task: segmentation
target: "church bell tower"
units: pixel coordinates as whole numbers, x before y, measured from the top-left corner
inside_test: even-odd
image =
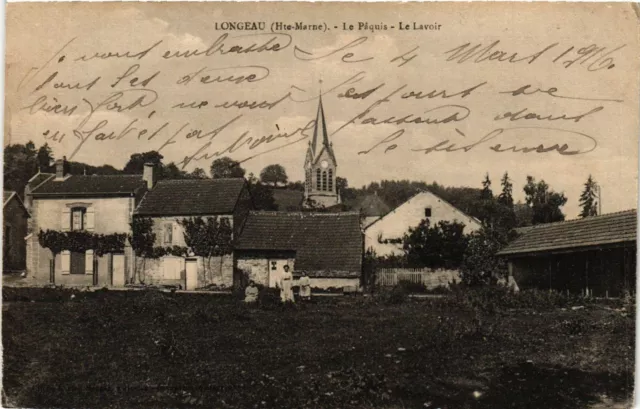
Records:
[[[306,155],[304,167],[305,173],[305,207],[330,207],[340,203],[340,197],[336,187],[337,165],[332,145],[329,141],[321,96],[320,95],[312,140],[309,143]]]

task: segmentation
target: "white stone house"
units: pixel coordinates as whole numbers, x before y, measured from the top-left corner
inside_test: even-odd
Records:
[[[480,220],[466,214],[430,191],[425,190],[418,193],[396,208],[367,226],[364,231],[365,241],[365,250],[373,249],[378,256],[403,255],[402,244],[402,238],[408,233],[410,228],[417,227],[423,219],[428,219],[433,226],[441,221],[457,222],[465,224],[464,233],[468,234],[481,228]]]

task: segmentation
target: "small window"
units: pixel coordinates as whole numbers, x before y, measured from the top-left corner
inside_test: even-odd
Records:
[[[322,191],[326,191],[327,189],[327,175],[326,171],[323,171],[322,174]]]
[[[328,172],[328,189],[329,191],[333,191],[333,173],[332,169],[329,169]]]
[[[430,207],[426,207],[428,208],[425,208],[425,217],[427,217],[427,218],[432,216],[432,209]]]
[[[172,224],[166,224],[164,227],[164,244],[172,244],[172,240],[173,226]]]
[[[71,227],[70,225],[72,231],[79,231],[84,230],[86,223],[86,208],[77,207],[72,209],[71,214]]]

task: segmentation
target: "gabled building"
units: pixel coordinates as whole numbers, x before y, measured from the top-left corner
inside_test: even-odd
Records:
[[[127,175],[107,176],[97,175],[87,176],[69,175],[66,160],[57,160],[55,175],[38,174],[29,181],[25,193],[25,200],[31,215],[26,246],[26,254],[27,282],[34,285],[52,284],[70,286],[115,285],[123,285],[127,274],[125,259],[132,256],[124,249],[119,252],[98,256],[91,247],[81,252],[74,248],[62,248],[60,254],[54,254],[51,250],[40,245],[39,234],[48,230],[57,233],[74,232],[100,235],[127,234],[131,230],[129,225],[134,210],[145,192],[147,184],[141,175]],[[79,243],[86,247],[88,243]]]
[[[347,286],[359,287],[362,267],[363,243],[359,213],[355,212],[329,213],[297,212],[251,212],[236,244],[236,267],[239,273],[260,284],[274,288],[284,270],[284,266],[288,265],[295,279],[304,275],[310,276],[312,288],[341,288]]]
[[[306,207],[318,207],[329,208],[341,203],[341,200],[336,186],[337,168],[338,164],[333,149],[333,145],[329,140],[322,101],[320,97],[312,140],[310,141],[305,158],[304,168],[305,172],[305,189],[304,202]]]
[[[166,248],[177,247],[187,247],[184,235],[185,231],[182,221],[186,219],[202,218],[204,220],[211,218],[227,222],[233,230],[233,238],[237,237],[253,204],[245,178],[214,179],[168,180],[155,181],[153,165],[146,165],[145,170],[152,182],[150,188],[135,211],[135,217],[143,217],[152,219],[156,241],[153,246]],[[227,288],[233,285],[233,254],[203,258],[191,255],[187,251],[184,255],[168,254],[156,259],[146,259],[136,258],[132,266],[137,276],[137,280],[146,284],[170,285],[188,289],[193,289],[214,286]]]
[[[24,271],[26,267],[26,240],[28,229],[28,220],[30,215],[22,201],[15,191],[3,191],[3,220],[4,224],[3,235],[3,273]]]
[[[432,226],[442,221],[464,223],[464,233],[467,234],[480,229],[481,225],[480,221],[466,214],[430,191],[425,190],[418,193],[396,208],[369,224],[364,230],[366,250],[373,249],[378,256],[403,255],[402,244],[402,239],[409,229],[417,227],[423,219],[429,220]]]
[[[509,272],[520,289],[534,288],[555,290],[577,294],[591,294],[598,297],[621,296],[626,291],[635,293],[636,266],[637,210],[630,210],[622,212],[607,214],[575,220],[537,225],[519,229],[520,236],[497,254],[508,260]]]

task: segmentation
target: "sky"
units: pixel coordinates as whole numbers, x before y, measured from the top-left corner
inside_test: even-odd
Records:
[[[338,162],[337,174],[357,187],[382,179],[410,179],[456,186],[479,186],[488,172],[497,192],[501,175],[507,171],[513,180],[516,199],[523,199],[522,188],[528,175],[545,180],[554,190],[564,192],[569,199],[564,209],[568,219],[578,216],[578,197],[589,174],[601,185],[603,213],[636,208],[639,110],[637,16],[628,4],[539,3],[373,4],[192,3],[9,4],[7,9],[5,144],[33,140],[38,146],[48,141],[56,156],[98,165],[107,164],[122,168],[132,153],[157,150],[189,171],[198,166],[207,169],[217,156],[230,156],[256,175],[268,164],[283,164],[291,180],[302,180],[306,148],[321,92],[328,127]],[[264,22],[265,30],[221,30],[226,22]],[[317,25],[321,30],[288,30],[276,27],[276,23]],[[539,148],[549,152],[511,152],[508,148]],[[233,106],[233,101],[255,103],[253,108]]]

